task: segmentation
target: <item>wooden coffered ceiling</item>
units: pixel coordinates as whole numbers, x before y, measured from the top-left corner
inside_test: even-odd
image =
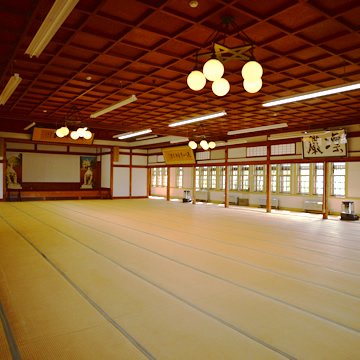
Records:
[[[288,123],[287,131],[326,128],[360,123],[360,90],[272,108],[263,108],[261,102],[279,97],[360,80],[360,2],[356,0],[199,0],[196,8],[189,7],[189,0],[80,0],[66,21],[40,56],[31,58],[24,53],[52,5],[53,0],[0,0],[0,91],[13,73],[19,73],[23,80],[6,104],[0,107],[0,131],[25,132],[23,128],[34,121],[39,126],[56,128],[66,116],[84,119],[98,139],[112,139],[115,134],[149,128],[157,135],[189,136],[198,125],[194,124],[173,128],[167,127],[172,122],[224,109],[229,115],[204,122],[207,134],[215,136],[219,140],[226,140],[228,131],[282,123]],[[224,15],[233,16],[236,23],[255,44],[254,55],[264,68],[263,87],[257,94],[249,94],[243,90],[241,72],[244,61],[234,59],[225,64],[225,77],[231,84],[230,92],[224,98],[213,95],[209,81],[203,90],[195,92],[188,88],[186,80],[195,63],[195,54],[218,25]],[[137,101],[94,119],[90,119],[90,114],[133,94],[137,96]],[[230,27],[224,45],[235,47],[243,44],[236,31]],[[211,43],[206,43],[202,52],[210,52]],[[200,58],[200,66],[208,59]]]

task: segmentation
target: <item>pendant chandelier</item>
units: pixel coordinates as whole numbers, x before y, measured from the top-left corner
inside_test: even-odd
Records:
[[[212,81],[212,90],[215,95],[220,96],[226,95],[230,89],[230,83],[223,77],[225,70],[223,63],[232,59],[239,59],[246,62],[242,69],[241,73],[244,80],[243,85],[245,90],[250,93],[256,93],[262,88],[262,78],[263,70],[261,66],[255,59],[253,53],[254,45],[247,35],[236,25],[232,16],[224,16],[219,26],[213,32],[196,53],[195,58],[195,65],[194,70],[187,76],[187,83],[190,88],[195,91],[202,90],[206,84],[206,80]],[[245,45],[235,48],[229,48],[225,46],[225,39],[230,25],[237,31],[237,35]],[[212,57],[203,65],[203,71],[198,70],[198,57]],[[211,41],[212,49],[212,53],[199,54],[199,51],[207,45]],[[223,38],[223,45],[216,42],[218,38]],[[247,52],[250,54],[245,54]]]
[[[65,115],[64,121],[64,125],[58,128],[55,132],[56,136],[60,138],[70,136],[71,139],[76,140],[83,138],[87,140],[91,139],[93,135],[86,125],[85,125],[80,113],[76,111],[77,109],[74,105],[68,114]],[[72,127],[77,128],[77,130],[69,131],[68,124],[72,125]],[[74,120],[69,120],[71,119],[67,118],[74,114]],[[79,120],[78,118],[79,115]]]
[[[202,129],[203,134],[197,135],[196,136],[202,139],[198,143],[194,140],[195,136],[193,136],[193,139],[189,141],[188,145],[191,149],[195,150],[199,146],[204,150],[214,149],[216,147],[216,143],[212,140],[208,142],[206,138],[205,129],[204,125],[202,124],[200,124],[198,128]]]

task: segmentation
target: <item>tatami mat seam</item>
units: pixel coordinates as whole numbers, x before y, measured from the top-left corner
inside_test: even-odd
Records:
[[[68,238],[76,242],[118,266],[124,270],[144,281],[167,294],[216,321],[217,321],[237,332],[262,345],[284,356],[290,360],[297,360],[294,357],[254,336],[251,334],[216,316],[185,299],[166,289],[137,273],[118,263],[114,260],[106,256],[77,240],[72,238],[53,227],[33,217],[36,220],[51,228],[52,228]],[[137,346],[138,342],[129,334],[114,320],[103,310],[79,287],[58,267],[28,239],[4,219],[4,221],[26,241],[56,269],[79,293],[88,301],[110,322],[132,342],[135,341],[134,345]],[[156,359],[144,348],[145,352],[143,351],[145,355],[149,357],[149,359]],[[139,344],[141,352],[143,348],[141,344]],[[32,217],[31,215],[27,214],[27,215]]]
[[[324,251],[321,251],[304,248],[299,246],[289,245],[280,242],[272,241],[265,240],[250,236],[246,236],[247,239],[252,239],[268,244],[273,244],[286,247],[287,248],[299,249],[300,250],[319,254],[352,261],[356,261],[356,260],[349,258],[341,256],[330,254]],[[233,246],[239,247],[250,248],[243,245],[234,244],[200,235],[195,235],[202,238],[207,239],[221,243],[227,244]],[[319,244],[336,247],[342,249],[347,249],[353,251],[358,251],[360,256],[360,250],[355,249],[336,245],[332,244],[324,244],[319,242]],[[236,234],[224,231],[210,229],[211,231],[219,233],[223,233],[235,236],[237,236]],[[72,210],[70,211],[78,212],[84,215],[91,216],[100,220],[104,220],[103,219],[90,215],[89,215],[77,210]],[[175,230],[186,234],[194,235],[190,232],[181,230]],[[172,228],[159,225],[155,225],[162,228],[167,229],[173,230]],[[138,220],[123,216],[120,218],[125,218],[140,222],[139,220]],[[150,222],[141,221],[142,223],[154,225]],[[209,229],[202,227],[190,225],[199,228],[209,230]],[[294,238],[300,241],[306,241],[306,240],[298,238]],[[120,225],[132,229],[134,229],[125,225]],[[249,248],[255,251],[260,251],[255,249]],[[116,224],[116,223],[109,221],[107,222],[111,223]],[[54,205],[54,206],[62,207],[58,205]]]
[[[334,320],[330,319],[306,309],[300,307],[295,305],[260,292],[256,290],[250,288],[236,283],[205,271],[186,264],[179,261],[145,248],[139,245],[135,244],[116,236],[112,235],[100,230],[93,228],[94,230],[111,236],[119,240],[161,257],[185,267],[186,267],[235,286],[272,300],[295,309],[316,317],[323,320],[334,324],[358,333],[360,333],[360,330]],[[144,280],[170,294],[167,289],[164,289],[160,286],[147,279],[127,268],[122,265],[109,257],[102,254],[96,250],[85,244],[73,238],[50,225],[45,223],[29,214],[26,214],[48,227],[53,229],[58,232],[62,234],[73,241],[78,243],[110,261]],[[183,302],[188,303],[187,300],[181,298],[174,294],[175,297],[182,300]],[[76,223],[76,221],[70,220],[71,221]],[[193,306],[198,309],[196,305]]]
[[[320,268],[336,272],[347,275],[358,277],[360,276],[356,274],[347,272],[341,270],[335,269],[305,261],[284,256],[280,256],[266,251],[262,251],[248,246],[230,243],[200,235],[191,234],[191,235],[226,245],[231,246],[242,248],[283,259]],[[220,257],[227,258],[225,256],[210,252],[206,250],[182,243],[159,235],[155,235],[151,233],[128,226],[104,219],[91,215],[77,211],[71,210],[80,214],[94,218],[98,220],[122,227],[164,240],[173,243],[196,250],[210,253],[215,256]],[[307,281],[287,275],[280,273],[274,272],[265,268],[259,267],[256,265],[251,264],[235,259],[230,258],[231,260],[256,268],[266,271],[272,272],[276,274],[295,279],[301,281],[307,282]],[[72,219],[72,218],[61,215],[53,211],[39,207],[41,210],[47,211],[70,221],[74,222],[79,223]],[[354,261],[353,259],[341,258],[339,259],[343,260]],[[332,255],[324,254],[327,256],[332,257]],[[318,285],[318,284],[310,282],[311,284]],[[115,236],[111,234],[105,233],[111,236]],[[97,231],[99,229],[94,228],[92,228]],[[179,230],[175,230],[178,232],[183,232]],[[335,291],[335,289],[330,289]],[[122,240],[121,238],[118,239]]]

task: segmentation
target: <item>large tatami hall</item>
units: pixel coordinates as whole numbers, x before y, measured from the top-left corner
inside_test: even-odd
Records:
[[[283,215],[243,208],[236,209],[145,199],[132,200],[97,200],[0,203],[0,290],[1,302],[0,359],[7,359],[206,359],[360,359],[360,222],[347,222],[336,219],[323,221],[319,216]]]

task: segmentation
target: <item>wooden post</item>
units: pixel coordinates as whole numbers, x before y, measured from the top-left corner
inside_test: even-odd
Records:
[[[225,152],[225,177],[224,202],[225,208],[228,208],[229,206],[229,167],[227,163],[228,163],[228,150],[226,147]]]
[[[193,166],[193,192],[192,190],[193,194],[193,204],[196,204],[196,166],[197,165]]]
[[[130,154],[129,171],[129,198],[133,197],[132,196],[132,149],[130,149]]]
[[[147,196],[148,198],[151,194],[151,169],[149,166],[147,169]]]
[[[329,209],[329,204],[328,199],[330,191],[329,187],[330,183],[329,178],[329,163],[328,161],[324,161],[324,165],[323,190],[323,210],[322,208],[323,215],[323,219],[328,219]]]
[[[170,201],[170,167],[167,167],[167,201]]]
[[[267,196],[266,205],[266,212],[271,212],[271,169],[270,158],[270,154],[271,148],[269,143],[267,146],[267,154],[266,173],[267,171],[266,178],[266,192]]]

